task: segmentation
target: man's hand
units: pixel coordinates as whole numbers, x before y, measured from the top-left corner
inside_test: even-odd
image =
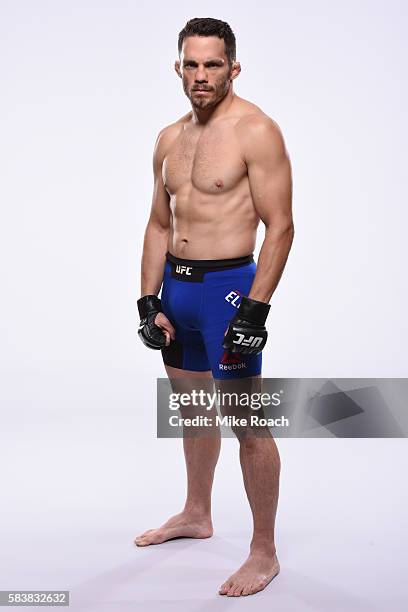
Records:
[[[268,334],[265,327],[265,322],[271,305],[243,296],[240,305],[236,314],[231,321],[224,337],[223,348],[228,349],[233,353],[254,354],[260,353],[265,346]]]
[[[141,319],[138,331],[138,334],[144,344],[151,349],[159,350],[170,344],[170,341],[175,339],[175,329],[171,323],[162,311],[161,301],[156,295],[148,295],[139,299],[137,303],[140,317]]]

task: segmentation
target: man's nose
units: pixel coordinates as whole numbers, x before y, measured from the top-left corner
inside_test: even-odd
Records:
[[[207,77],[205,69],[202,67],[198,67],[195,74],[195,81],[199,83],[201,82],[205,82],[207,81]]]

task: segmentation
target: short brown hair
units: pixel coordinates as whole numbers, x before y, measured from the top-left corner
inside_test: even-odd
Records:
[[[217,36],[225,41],[225,50],[230,66],[236,59],[236,41],[234,33],[228,23],[220,20],[207,17],[209,18],[194,18],[188,21],[184,27],[180,32],[178,38],[178,51],[180,55],[184,39],[189,36]]]

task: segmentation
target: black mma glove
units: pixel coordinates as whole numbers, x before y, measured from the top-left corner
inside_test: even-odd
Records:
[[[243,296],[237,312],[230,323],[223,341],[223,348],[228,349],[233,353],[252,354],[257,354],[261,352],[265,346],[268,334],[265,327],[265,323],[271,305]]]
[[[138,334],[144,344],[149,348],[159,350],[166,346],[166,337],[163,332],[154,322],[157,313],[162,312],[161,300],[155,295],[146,295],[138,300],[137,304],[141,320],[139,325]]]

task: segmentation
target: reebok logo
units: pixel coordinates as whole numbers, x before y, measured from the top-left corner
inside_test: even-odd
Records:
[[[219,363],[219,369],[222,370],[228,370],[228,371],[246,368],[247,366],[245,363],[241,362],[242,363],[234,364],[227,365]]]
[[[220,363],[223,364],[232,364],[241,363],[242,359],[240,358],[239,354],[234,353],[230,353],[229,349],[225,350],[221,358]]]
[[[247,364],[242,362],[241,358],[238,354],[230,353],[228,349],[227,349],[221,358],[219,365],[219,370],[226,370],[230,371],[233,370],[246,368]]]

